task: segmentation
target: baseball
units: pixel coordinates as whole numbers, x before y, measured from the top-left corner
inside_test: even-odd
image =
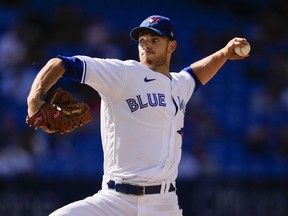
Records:
[[[247,56],[249,53],[251,49],[251,47],[249,43],[248,44],[242,47],[238,46],[234,48],[235,53],[240,56]]]

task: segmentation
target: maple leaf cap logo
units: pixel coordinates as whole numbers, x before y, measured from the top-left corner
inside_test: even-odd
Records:
[[[154,15],[147,18],[141,23],[139,27],[134,28],[130,33],[130,37],[134,40],[138,41],[139,35],[143,30],[148,29],[149,29],[160,35],[168,38],[171,40],[175,40],[175,35],[173,23],[171,22],[169,18],[162,16],[158,15]]]

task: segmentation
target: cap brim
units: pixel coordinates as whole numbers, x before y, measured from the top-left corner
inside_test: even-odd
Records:
[[[144,30],[151,30],[160,35],[163,36],[167,37],[167,36],[162,34],[158,29],[156,29],[149,27],[137,27],[133,29],[132,29],[130,33],[130,37],[134,40],[138,41],[139,37],[139,34]]]

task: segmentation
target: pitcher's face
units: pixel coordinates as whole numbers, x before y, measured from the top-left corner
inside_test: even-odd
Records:
[[[138,49],[139,51],[139,56],[140,62],[148,67],[153,70],[157,70],[157,68],[165,67],[169,67],[171,55],[172,52],[170,52],[171,48],[168,48],[172,45],[170,45],[171,41],[167,38],[162,36],[150,33],[149,33],[140,34],[139,39]]]

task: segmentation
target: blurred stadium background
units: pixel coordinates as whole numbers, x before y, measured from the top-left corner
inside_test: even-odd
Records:
[[[129,35],[130,29],[140,24],[143,19],[153,14],[159,14],[170,17],[176,25],[178,48],[173,58],[172,70],[177,71],[224,46],[234,36],[246,37],[252,46],[251,56],[243,61],[228,62],[214,78],[194,95],[188,105],[186,113],[185,137],[183,145],[183,156],[180,166],[178,182],[179,202],[184,211],[184,216],[288,216],[288,84],[288,9],[284,0],[245,0],[241,1],[227,0],[161,0],[155,1],[149,0],[138,2],[130,0],[113,1],[83,0],[0,0],[0,100],[1,104],[0,159],[0,216],[46,216],[53,210],[68,203],[94,194],[100,187],[103,160],[99,131],[99,95],[86,86],[81,86],[69,80],[60,80],[58,84],[71,91],[76,97],[90,103],[94,121],[86,126],[71,134],[66,135],[46,134],[40,130],[35,131],[24,123],[27,113],[26,100],[32,81],[39,70],[49,59],[58,55],[73,55],[80,54],[102,57],[125,59],[138,59],[137,43],[131,41]]]

